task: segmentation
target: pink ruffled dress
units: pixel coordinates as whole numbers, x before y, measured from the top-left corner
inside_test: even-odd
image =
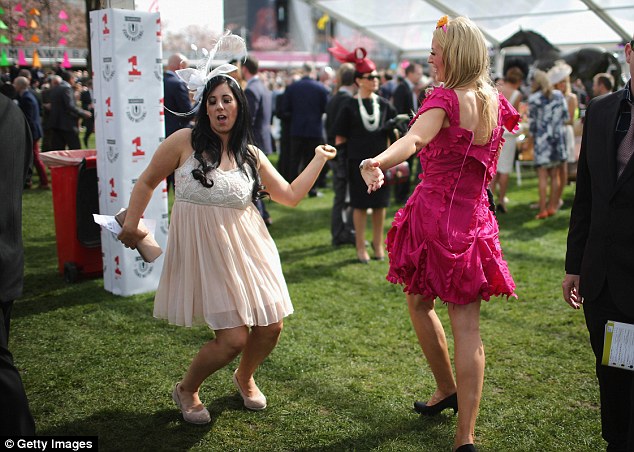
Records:
[[[440,298],[444,303],[465,304],[499,295],[514,296],[515,284],[502,255],[497,222],[489,207],[486,189],[496,171],[500,145],[503,141],[503,127],[510,131],[517,131],[520,115],[500,93],[499,100],[498,122],[489,142],[483,145],[472,144],[474,132],[460,127],[459,101],[454,90],[436,86],[425,100],[412,123],[424,112],[433,108],[442,108],[446,113],[451,126],[442,129],[418,155],[423,169],[421,180],[404,207],[397,212],[386,240],[390,264],[387,280],[404,286],[405,293],[419,294],[426,298]]]

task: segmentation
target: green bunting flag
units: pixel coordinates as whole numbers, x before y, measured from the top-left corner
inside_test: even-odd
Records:
[[[5,51],[6,50],[2,50],[0,56],[0,66],[10,66],[11,64],[9,61],[9,60]]]

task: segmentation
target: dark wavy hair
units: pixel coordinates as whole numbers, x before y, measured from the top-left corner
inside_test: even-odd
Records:
[[[202,100],[196,115],[196,120],[191,135],[191,143],[194,150],[194,156],[201,165],[192,171],[192,176],[204,186],[209,188],[214,185],[213,179],[209,178],[208,173],[220,165],[222,150],[222,143],[220,138],[211,128],[210,119],[207,113],[207,98],[214,89],[222,84],[227,84],[231,90],[238,104],[238,112],[236,121],[230,133],[227,152],[232,155],[241,171],[248,175],[243,164],[247,163],[254,181],[252,192],[252,198],[254,202],[265,195],[262,191],[261,181],[257,167],[257,157],[249,150],[248,146],[254,143],[250,125],[248,105],[244,92],[233,78],[226,76],[220,75],[210,79],[207,83],[202,96]]]

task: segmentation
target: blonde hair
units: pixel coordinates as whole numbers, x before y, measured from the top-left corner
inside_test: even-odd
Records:
[[[553,91],[553,87],[549,80],[546,72],[536,69],[534,72],[532,82],[532,92],[541,91],[549,100]]]
[[[565,86],[563,90],[562,91],[564,95],[568,96],[568,95],[572,94],[572,89],[571,85],[570,76],[566,76],[565,79],[557,84],[558,85],[563,82],[565,82]]]
[[[489,131],[493,130],[497,122],[497,92],[489,75],[490,63],[489,55],[484,36],[480,30],[472,21],[465,17],[457,17],[448,21],[445,27],[436,28],[432,35],[442,50],[445,69],[445,78],[444,87],[452,89],[459,88],[475,83],[476,87],[475,92],[476,96],[482,103],[481,113],[485,128]]]

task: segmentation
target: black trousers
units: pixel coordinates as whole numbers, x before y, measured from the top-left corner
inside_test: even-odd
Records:
[[[303,171],[313,158],[315,154],[315,148],[321,144],[323,144],[323,138],[297,137],[292,137],[289,162],[289,174],[288,183],[292,182],[297,176],[297,175]],[[316,192],[316,188],[314,185],[309,192],[311,194]]]
[[[70,150],[75,150],[82,149],[80,141],[79,136],[78,130],[69,130],[53,129],[52,141],[51,145],[54,150],[64,150],[67,148]]]
[[[346,153],[342,151],[341,155],[338,154],[336,158],[328,162],[332,170],[333,189],[334,193],[333,204],[331,212],[331,235],[334,242],[341,241],[345,241],[351,237],[354,233],[354,226],[352,220],[352,210],[347,202],[348,180],[348,162]]]
[[[8,348],[8,339],[11,313],[13,302],[2,302],[0,312],[0,436],[12,436],[16,435],[35,436],[35,424],[29,408],[28,402],[20,375],[13,362],[13,358]]]
[[[85,131],[83,139],[85,148],[88,148],[88,144],[89,138],[94,132],[94,118],[92,117],[90,118],[86,118],[82,120],[85,128]],[[94,116],[94,111],[93,114]]]
[[[608,444],[607,451],[615,451],[630,452],[634,451],[634,372],[607,366],[601,365],[606,321],[611,320],[626,323],[634,323],[634,318],[626,316],[615,306],[607,282],[600,294],[596,299],[584,301],[584,313],[587,327],[589,331],[591,345],[596,358],[596,374],[599,382],[601,410],[602,435]]]

